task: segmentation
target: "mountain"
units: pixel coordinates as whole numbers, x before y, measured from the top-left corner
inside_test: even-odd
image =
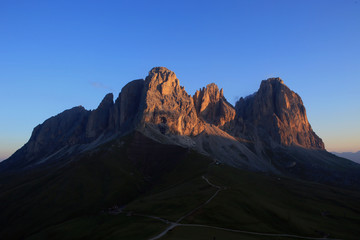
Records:
[[[190,96],[180,84],[175,73],[163,67],[154,67],[146,78],[132,81],[123,88],[114,103],[112,94],[106,95],[96,110],[89,111],[80,106],[65,111],[47,120],[35,128],[29,141],[11,157],[0,164],[0,171],[16,171],[48,165],[67,160],[71,157],[97,147],[102,144],[135,131],[139,131],[146,136],[160,143],[176,145],[194,150],[211,157],[215,160],[238,168],[296,177],[309,180],[337,184],[355,184],[359,182],[359,166],[326,152],[323,142],[312,129],[306,115],[306,111],[300,96],[288,88],[280,78],[271,78],[261,82],[259,90],[250,96],[240,99],[234,107],[227,101],[222,91],[213,82]],[[349,172],[343,177],[338,171]]]
[[[323,141],[318,137],[312,129],[308,121],[305,108],[299,95],[289,89],[280,78],[271,78],[262,82],[258,91],[254,94],[245,98],[241,98],[236,104],[237,117],[243,130],[243,135],[248,136],[257,136],[259,141],[272,142],[286,146],[300,146],[309,149],[325,150]]]
[[[199,90],[194,94],[193,98],[195,107],[198,115],[204,120],[209,123],[214,124],[218,127],[222,127],[223,126],[234,119],[236,113],[234,107],[230,104],[226,100],[223,93],[223,89],[219,90],[217,84],[211,83],[206,86],[206,87]]]
[[[299,236],[326,237],[329,233],[339,238],[356,239],[360,222],[359,190],[360,186],[360,165],[327,152],[322,141],[311,128],[301,97],[288,88],[280,78],[272,78],[262,81],[258,91],[250,96],[241,99],[233,106],[225,99],[223,90],[213,83],[199,90],[192,96],[185,91],[175,73],[164,67],[154,67],[146,78],[132,81],[123,87],[115,101],[113,94],[107,94],[96,109],[91,111],[79,106],[65,111],[48,119],[34,129],[28,142],[8,159],[0,163],[0,226],[0,238],[5,239],[85,239],[147,239],[160,233],[170,225],[174,231],[165,234],[164,239],[211,239],[210,233],[226,239],[238,239],[248,232],[265,233],[251,239],[261,239],[268,233],[280,234],[287,233]],[[197,229],[196,233],[185,230],[186,226]],[[209,231],[204,231],[204,226],[210,226]]]
[[[343,158],[349,159],[355,162],[360,163],[360,151],[356,152],[331,152],[335,155]]]

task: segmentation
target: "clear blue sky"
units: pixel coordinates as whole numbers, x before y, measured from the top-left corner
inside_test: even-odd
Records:
[[[164,66],[174,71],[189,94],[193,94],[195,90],[212,82],[223,88],[225,96],[232,104],[238,98],[252,93],[258,89],[261,80],[271,77],[280,76],[289,87],[302,97],[312,127],[324,141],[329,151],[360,151],[360,0],[297,0],[175,1],[60,1],[0,0],[0,7],[0,160],[7,157],[28,141],[34,127],[50,117],[73,106],[82,105],[88,109],[95,109],[107,92],[114,92],[116,96],[124,85],[131,80],[144,77],[153,66]]]

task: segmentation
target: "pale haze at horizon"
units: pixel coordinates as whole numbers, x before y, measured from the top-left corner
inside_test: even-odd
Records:
[[[95,109],[107,92],[113,92],[116,98],[122,87],[131,80],[145,78],[151,67],[164,66],[175,72],[187,92],[192,95],[196,90],[213,82],[223,89],[225,96],[232,105],[240,97],[244,97],[258,90],[261,80],[271,77],[281,77],[287,86],[300,95],[305,105],[309,121],[315,131],[323,140],[328,151],[360,151],[360,2],[355,0],[282,1],[278,0],[210,1],[182,1],[174,4],[169,1],[68,1],[6,1],[0,1],[0,102],[1,106],[0,125],[0,160],[5,159],[29,140],[33,128],[50,117],[74,106],[82,105],[87,109]]]

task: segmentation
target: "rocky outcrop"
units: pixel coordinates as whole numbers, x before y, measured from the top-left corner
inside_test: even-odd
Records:
[[[112,113],[112,117],[115,123],[115,128],[117,132],[127,132],[133,130],[136,126],[140,120],[142,114],[141,114],[143,106],[143,97],[144,85],[145,83],[143,79],[139,79],[130,82],[124,86],[119,94],[119,96],[115,102],[114,109]]]
[[[184,87],[181,87],[175,73],[164,67],[154,67],[149,73],[145,80],[145,98],[144,102],[145,104],[142,121],[143,124],[149,124],[157,126],[163,134],[188,135],[196,135],[199,131],[197,128],[198,120],[192,97],[186,93]]]
[[[90,111],[85,110],[81,105],[65,111],[55,116],[48,119],[43,123],[35,127],[29,140],[23,147],[18,150],[7,160],[2,163],[0,169],[20,169],[41,162],[45,157],[53,155],[63,148],[66,147],[70,148],[78,143],[87,141],[85,135],[87,123],[90,115]]]
[[[261,160],[243,144],[239,142],[232,136],[222,130],[215,125],[221,126],[233,119],[235,115],[235,110],[226,100],[223,95],[223,91],[219,91],[218,87],[212,83],[202,90],[197,92],[193,98],[180,86],[179,81],[174,73],[167,69],[162,67],[152,68],[145,80],[145,104],[140,131],[148,137],[162,143],[176,145],[194,149],[197,151],[210,156],[217,160],[236,167],[245,167],[254,170],[263,170],[272,168],[268,163]]]
[[[205,120],[207,122],[215,125],[221,128],[225,124],[233,120],[235,116],[235,109],[228,103],[223,94],[223,89],[219,90],[217,85],[213,83],[206,85],[206,88],[203,88],[197,91],[196,92],[193,97],[195,106],[198,116]]]
[[[96,110],[92,111],[90,114],[86,129],[86,138],[93,139],[97,138],[101,134],[108,129],[112,129],[114,125],[113,125],[111,117],[111,113],[114,106],[113,98],[113,94],[109,92],[104,98]]]
[[[94,140],[104,135],[124,134],[125,133],[133,130],[139,122],[141,118],[144,85],[144,79],[138,79],[130,82],[123,87],[114,104],[112,93],[107,94],[95,111],[91,111],[87,125],[86,132],[86,139],[89,141]]]
[[[63,112],[47,120],[42,124],[37,126],[33,131],[31,138],[27,144],[27,148],[28,152],[39,153],[44,151],[49,153],[53,152],[57,150],[58,146],[71,145],[81,142],[85,139],[85,129],[88,121],[89,115],[89,111],[85,110],[82,106],[79,106]]]
[[[258,91],[254,94],[245,98],[241,98],[236,104],[237,119],[236,120],[241,129],[242,134],[246,136],[252,136],[257,135],[259,139],[268,142],[273,141],[284,146],[300,146],[305,148],[318,149],[324,149],[324,144],[320,138],[313,131],[308,121],[305,108],[299,95],[289,89],[280,78],[270,78],[262,82]]]

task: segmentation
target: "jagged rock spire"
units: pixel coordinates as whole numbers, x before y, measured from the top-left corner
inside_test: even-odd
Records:
[[[218,126],[223,126],[224,124],[233,120],[235,116],[235,111],[233,107],[226,100],[223,94],[223,89],[219,90],[218,86],[214,83],[210,83],[206,87],[196,91],[193,97],[195,106],[198,116],[205,120],[206,122],[214,124]]]
[[[171,71],[164,67],[154,67],[149,73],[145,80],[145,108],[143,114],[143,124],[151,124],[159,129],[163,133],[169,133],[183,135],[188,135],[195,134],[194,129],[198,122],[195,108],[191,96],[187,94],[184,88],[180,86],[179,81],[174,72]]]

